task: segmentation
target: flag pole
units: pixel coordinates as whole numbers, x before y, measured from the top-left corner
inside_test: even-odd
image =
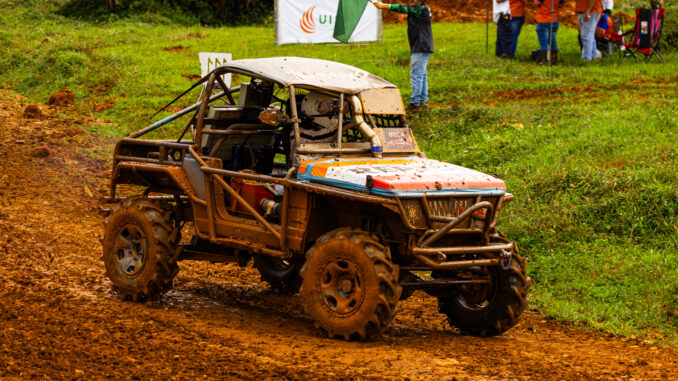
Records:
[[[486,0],[486,54],[488,54],[489,50],[489,0]]]
[[[554,13],[554,8],[555,0],[552,0],[551,16],[551,20],[549,38],[548,50],[547,55],[547,59],[549,63],[549,68],[552,64],[551,61],[552,49],[553,33]]]

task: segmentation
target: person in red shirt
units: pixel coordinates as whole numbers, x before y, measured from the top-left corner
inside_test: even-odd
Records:
[[[517,47],[518,37],[520,33],[525,20],[524,13],[524,7],[523,0],[509,0],[510,6],[511,21],[512,37],[511,58],[515,58],[515,55]]]
[[[582,59],[590,61],[597,58],[595,36],[595,31],[602,12],[602,0],[576,0],[575,10],[578,14],[579,31],[582,42]]]
[[[551,62],[556,62],[558,57],[558,49],[556,41],[556,34],[559,25],[558,21],[559,11],[559,7],[563,4],[563,0],[535,0],[537,7],[536,21],[537,21],[536,31],[540,45],[542,61],[546,58],[546,53],[549,48],[549,40],[551,43]],[[551,33],[551,26],[552,28],[552,36]]]

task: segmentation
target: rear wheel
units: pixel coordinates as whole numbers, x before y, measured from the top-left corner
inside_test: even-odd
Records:
[[[439,311],[447,316],[450,325],[459,328],[462,333],[482,337],[495,336],[501,334],[517,324],[528,303],[527,294],[531,281],[526,274],[526,260],[514,254],[511,265],[507,271],[498,266],[479,268],[472,270],[474,279],[485,279],[487,283],[462,286],[454,295],[439,298]]]
[[[107,274],[116,290],[118,290],[123,298],[138,301],[143,301],[156,298],[171,288],[173,279],[178,272],[177,259],[179,251],[177,246],[179,234],[178,228],[172,226],[169,212],[148,200],[142,199],[127,199],[113,207],[111,214],[106,220],[103,241],[103,258]]]
[[[375,236],[360,230],[345,228],[330,232],[320,237],[315,244],[307,253],[307,259],[301,271],[303,280],[301,292],[305,301],[306,309],[313,317],[317,326],[326,332],[329,337],[340,337],[346,339],[373,339],[379,337],[382,331],[395,315],[401,289],[397,282],[398,268],[392,263],[389,249],[379,243]]]
[[[272,289],[281,294],[294,294],[298,292],[301,286],[302,280],[299,272],[303,264],[303,258],[296,258],[284,259],[263,255],[255,256],[254,265],[260,273],[262,281],[268,282]]]

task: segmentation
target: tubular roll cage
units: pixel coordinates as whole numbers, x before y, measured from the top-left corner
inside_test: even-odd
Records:
[[[235,104],[232,94],[240,89],[226,87],[219,76],[220,72],[216,69],[207,76],[198,81],[190,90],[207,80],[206,90],[201,101],[142,129],[119,141],[115,149],[113,168],[113,179],[111,183],[109,202],[122,200],[116,197],[116,178],[121,169],[128,168],[150,187],[150,183],[138,174],[138,170],[159,172],[166,171],[166,167],[183,167],[184,159],[188,153],[199,163],[201,171],[206,175],[210,187],[218,186],[224,190],[259,224],[276,238],[279,244],[277,248],[255,245],[248,241],[217,236],[215,228],[217,209],[211,190],[207,188],[205,201],[191,191],[185,196],[156,196],[152,199],[186,200],[206,208],[208,217],[208,234],[203,234],[196,228],[196,234],[201,238],[246,249],[255,253],[287,258],[293,255],[287,242],[289,204],[288,189],[295,188],[314,193],[332,196],[349,200],[378,204],[398,213],[404,225],[412,231],[422,231],[409,222],[401,197],[388,198],[355,191],[340,189],[324,185],[299,181],[292,178],[298,167],[291,167],[283,178],[232,171],[214,167],[199,154],[202,134],[209,134],[215,131],[203,129],[208,103],[226,96],[231,104]],[[437,215],[432,212],[428,198],[437,196],[422,196],[421,200],[427,221],[445,223],[440,229],[426,229],[417,242],[409,242],[407,252],[424,265],[434,270],[448,270],[476,266],[493,266],[501,263],[500,254],[518,251],[514,243],[498,235],[492,235],[503,243],[489,243],[489,229],[504,201],[511,201],[513,195],[499,196],[496,206],[477,197],[476,203],[456,217]],[[280,229],[272,225],[248,203],[224,180],[223,176],[284,186]],[[177,141],[144,140],[140,137],[192,111],[196,111]],[[432,247],[443,235],[482,233],[484,246],[447,247]],[[120,147],[125,144],[158,147],[157,158],[119,155]],[[300,133],[294,85],[289,85],[290,103],[296,148],[300,145]],[[460,224],[473,216],[480,210],[485,210],[483,229],[455,228]],[[333,154],[356,153],[356,149],[342,148],[340,138],[336,149],[306,149],[303,153]],[[462,256],[468,254],[490,255],[494,258],[447,261],[448,256]],[[196,127],[193,141],[182,141],[183,137],[194,122]],[[216,81],[224,91],[215,95],[211,95]],[[344,93],[340,93],[340,110],[343,110]],[[243,71],[245,75],[255,75]],[[343,115],[340,111],[340,122]],[[338,129],[341,133],[341,122]]]

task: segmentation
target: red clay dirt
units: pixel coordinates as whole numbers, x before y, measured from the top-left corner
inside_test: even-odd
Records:
[[[162,50],[169,52],[178,53],[186,49],[188,49],[184,46],[180,45],[176,45],[176,46],[165,47],[161,47],[161,51]]]
[[[51,95],[47,103],[49,105],[64,107],[72,106],[74,102],[75,97],[73,92],[68,89],[64,87],[63,89],[56,92]]]
[[[101,102],[95,102],[94,101],[92,110],[96,113],[104,111],[113,108],[115,104],[115,100],[113,99],[107,99]]]
[[[486,22],[486,0],[472,0],[468,1],[460,0],[429,0],[425,2],[431,9],[433,18],[433,22]],[[575,1],[567,1],[561,6],[559,22],[572,27],[577,25],[577,17],[574,11]],[[385,23],[405,23],[407,19],[406,15],[393,12],[384,11],[382,14]],[[525,0],[526,23],[535,24],[536,7],[534,0]],[[492,23],[492,1],[489,1],[489,22]],[[382,0],[382,2],[397,4],[407,2],[396,0]]]
[[[23,115],[24,118],[35,119],[40,119],[44,117],[44,115],[40,107],[34,104],[29,104],[24,108]]]
[[[582,380],[599,379],[678,379],[678,353],[673,349],[583,330],[544,318],[534,311],[528,312],[517,326],[500,337],[485,339],[463,336],[448,327],[444,318],[436,312],[435,299],[419,293],[399,305],[399,313],[380,341],[364,343],[332,340],[318,336],[298,297],[272,294],[251,268],[203,263],[183,263],[173,289],[157,303],[138,304],[121,301],[104,275],[99,239],[103,219],[97,199],[105,195],[111,163],[94,157],[109,158],[114,140],[83,132],[75,134],[65,133],[78,120],[55,119],[56,112],[49,109],[44,120],[22,119],[21,96],[0,90],[0,180],[0,379],[196,379],[250,378],[279,379],[455,379],[459,380],[554,379]],[[46,147],[50,155],[36,157],[30,154],[35,147]]]

